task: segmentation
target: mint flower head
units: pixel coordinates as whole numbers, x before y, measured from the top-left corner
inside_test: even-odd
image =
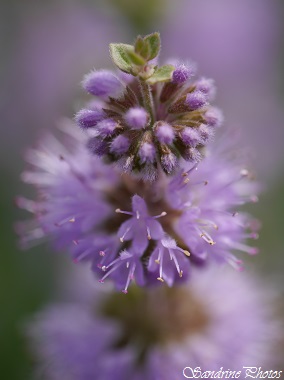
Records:
[[[257,202],[256,186],[249,171],[242,165],[240,158],[231,157],[233,150],[231,136],[224,137],[220,148],[215,144],[209,144],[206,155],[200,164],[186,163],[172,177],[160,172],[159,180],[152,182],[143,181],[127,174],[122,174],[118,169],[104,163],[97,157],[90,155],[85,143],[88,138],[78,130],[72,122],[68,121],[61,127],[64,136],[59,140],[51,135],[47,135],[39,142],[38,147],[28,151],[26,158],[31,168],[23,173],[22,178],[25,182],[34,186],[37,192],[36,200],[29,200],[22,197],[17,198],[18,205],[33,214],[33,218],[28,222],[21,222],[16,226],[23,246],[28,246],[37,241],[51,239],[56,250],[66,249],[75,264],[88,262],[101,283],[110,279],[115,283],[117,288],[126,294],[132,281],[143,287],[162,283],[172,286],[177,283],[183,282],[190,277],[191,267],[196,264],[227,263],[240,271],[243,266],[238,253],[231,252],[241,251],[253,255],[257,253],[257,249],[246,244],[246,239],[256,239],[258,224],[250,216],[243,212],[237,212],[240,206],[248,202]]]
[[[61,125],[63,136],[59,140],[50,134],[42,138],[37,147],[28,151],[26,158],[31,168],[22,174],[23,181],[34,186],[37,194],[35,200],[28,200],[22,197],[17,198],[18,205],[34,215],[31,221],[17,224],[23,247],[50,238],[56,250],[65,249],[75,263],[88,262],[101,283],[111,279],[119,290],[127,293],[132,281],[141,286],[149,286],[163,283],[171,286],[189,279],[192,265],[210,265],[214,262],[229,264],[238,270],[242,270],[243,264],[238,252],[254,255],[258,249],[247,244],[247,239],[257,239],[258,223],[246,213],[238,210],[244,203],[257,201],[257,187],[250,172],[243,163],[240,154],[236,152],[235,139],[231,131],[227,133],[220,140],[213,143],[210,138],[221,120],[221,113],[208,103],[215,91],[213,81],[205,78],[191,83],[192,70],[189,66],[178,64],[157,67],[153,60],[158,56],[160,45],[159,34],[154,34],[136,40],[135,45],[111,44],[111,54],[122,75],[118,76],[106,70],[91,72],[84,80],[83,84],[87,91],[99,98],[77,114],[76,119],[85,133],[68,120]],[[115,161],[118,165],[108,165]]]
[[[264,284],[250,275],[235,273],[225,268],[215,268],[208,271],[193,274],[194,280],[190,286],[153,289],[149,290],[133,287],[127,298],[118,293],[91,291],[92,285],[87,283],[80,293],[76,287],[76,294],[69,303],[59,303],[48,307],[30,321],[27,332],[37,365],[38,377],[50,380],[80,380],[103,379],[168,380],[185,378],[183,371],[188,378],[193,378],[190,368],[200,367],[202,372],[209,371],[219,372],[221,367],[225,371],[242,371],[241,379],[245,378],[244,366],[263,367],[263,371],[276,367],[277,361],[281,362],[276,354],[277,346],[283,338],[281,326],[274,314],[274,304],[270,292]],[[202,378],[214,378],[205,374]],[[81,286],[85,281],[79,278]]]
[[[88,129],[91,135],[88,142],[88,148],[93,154],[103,158],[106,163],[116,163],[124,172],[131,173],[147,180],[156,180],[161,170],[169,175],[176,172],[182,160],[197,162],[202,158],[202,149],[208,142],[222,121],[221,111],[209,105],[215,94],[214,82],[208,78],[193,79],[195,71],[193,64],[184,64],[177,61],[161,66],[157,66],[157,58],[160,51],[160,37],[157,32],[143,37],[137,37],[134,46],[123,44],[110,44],[111,57],[119,72],[115,73],[108,70],[95,70],[86,75],[82,83],[85,90],[97,98],[76,114],[76,122],[83,129]]]

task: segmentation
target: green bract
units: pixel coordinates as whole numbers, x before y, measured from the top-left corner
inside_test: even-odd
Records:
[[[153,75],[148,79],[147,78],[147,83],[151,85],[152,85],[159,82],[165,82],[171,80],[173,71],[175,70],[175,67],[171,65],[163,65],[165,66],[158,67],[155,71]]]
[[[125,44],[119,43],[120,44],[111,43],[110,46],[110,54],[113,61],[116,66],[122,71],[128,73],[132,73],[132,69],[133,63],[130,57],[129,53],[132,52],[134,53],[134,49],[132,45]]]
[[[156,32],[143,37],[138,35],[134,45],[132,45],[117,43],[119,44],[110,44],[110,51],[111,57],[115,65],[121,70],[134,76],[139,76],[140,79],[147,80],[147,84],[154,84],[158,82],[164,82],[170,80],[171,78],[174,67],[170,65],[166,65],[159,68],[149,62],[158,56],[161,46],[160,34]]]

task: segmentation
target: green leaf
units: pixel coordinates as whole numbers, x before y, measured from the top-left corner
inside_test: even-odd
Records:
[[[147,83],[151,85],[152,85],[159,82],[166,82],[171,80],[173,71],[175,70],[175,67],[171,65],[165,65],[156,69],[156,70],[152,76],[148,79],[147,78]]]
[[[136,41],[135,44],[135,52],[137,53],[147,61],[149,60],[150,54],[150,46],[148,42],[144,41],[144,40],[142,37],[138,36]]]
[[[138,36],[135,42],[135,52],[139,54],[141,54],[141,50],[143,49],[144,45],[144,41],[142,37],[140,36]]]
[[[145,65],[146,62],[144,58],[140,57],[142,56],[133,51],[129,50],[127,53],[132,64],[139,66],[141,66]]]
[[[156,57],[159,53],[161,46],[160,34],[158,32],[154,32],[156,33],[153,33],[144,37],[144,42],[148,45],[149,49],[149,53],[146,59],[149,60],[151,60]]]
[[[119,43],[118,44],[114,43],[110,43],[110,54],[112,59],[114,63],[118,68],[124,72],[128,73],[132,73],[132,70],[133,62],[130,56],[131,53],[134,53],[134,47],[131,45]]]

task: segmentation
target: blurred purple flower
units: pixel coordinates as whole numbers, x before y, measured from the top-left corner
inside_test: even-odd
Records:
[[[22,237],[22,244],[27,245],[41,239],[52,238],[57,249],[67,248],[75,263],[88,260],[103,282],[108,276],[113,279],[118,288],[126,292],[130,283],[134,278],[140,286],[157,283],[157,279],[171,286],[176,282],[183,281],[188,277],[191,262],[226,262],[241,270],[243,263],[232,254],[232,250],[239,250],[253,255],[258,251],[245,243],[247,238],[257,239],[258,223],[254,222],[246,213],[235,211],[244,203],[257,201],[255,193],[257,189],[251,178],[249,171],[242,166],[242,160],[232,157],[234,135],[228,134],[221,143],[219,148],[211,144],[203,161],[194,165],[183,161],[183,168],[170,178],[162,172],[156,182],[143,182],[102,163],[100,159],[90,155],[85,146],[88,136],[84,136],[70,121],[66,121],[61,127],[66,134],[63,144],[50,134],[41,140],[37,148],[28,151],[26,158],[31,166],[30,170],[23,172],[22,181],[34,185],[37,191],[36,202],[19,197],[17,205],[34,214],[34,218],[28,222],[19,223],[17,228]]]
[[[201,367],[202,371],[226,369],[240,371],[245,366],[263,367],[275,365],[276,346],[282,336],[280,326],[273,314],[273,302],[267,289],[252,276],[215,268],[208,271],[193,274],[194,280],[190,287],[180,287],[171,289],[161,288],[149,291],[136,288],[132,288],[130,295],[126,298],[117,293],[107,292],[100,296],[99,292],[94,292],[92,297],[83,302],[74,300],[68,304],[58,304],[50,307],[40,313],[29,323],[28,334],[34,355],[38,362],[38,375],[47,380],[71,379],[78,380],[105,379],[132,379],[136,380],[181,379],[184,367]]]

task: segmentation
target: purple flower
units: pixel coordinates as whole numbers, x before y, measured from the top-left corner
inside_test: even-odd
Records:
[[[78,125],[80,125],[83,129],[88,128],[90,128],[96,126],[100,121],[104,119],[104,114],[102,110],[100,109],[83,109],[77,113],[75,117],[75,119]]]
[[[83,86],[87,92],[104,100],[101,105],[101,112],[106,120],[112,120],[116,126],[109,135],[100,130],[100,126],[103,121],[89,121],[89,114],[84,111],[79,111],[76,120],[80,127],[92,128],[97,138],[96,145],[104,149],[94,149],[90,144],[92,154],[103,156],[108,163],[116,163],[120,170],[137,175],[146,180],[155,180],[161,168],[168,175],[174,174],[178,168],[181,158],[195,162],[196,158],[200,158],[203,146],[208,142],[201,138],[194,143],[194,147],[200,154],[188,154],[188,150],[193,147],[190,140],[182,139],[181,132],[186,130],[198,132],[201,125],[206,124],[214,134],[214,123],[207,122],[206,115],[212,108],[209,102],[215,89],[212,81],[204,78],[197,81],[190,81],[194,74],[193,65],[176,62],[172,65],[166,65],[158,68],[151,58],[148,64],[142,49],[139,56],[137,51],[133,52],[135,64],[129,69],[123,65],[125,54],[123,49],[131,45],[115,44],[118,49],[112,57],[122,73],[116,75],[106,70],[94,71],[87,75],[83,81]],[[150,155],[144,154],[149,146],[154,147],[147,151]],[[220,118],[215,124],[221,124]]]
[[[206,96],[204,92],[200,90],[197,90],[193,92],[188,94],[186,97],[185,103],[189,106],[191,110],[196,110],[202,107],[206,104]]]
[[[173,141],[175,137],[175,134],[173,129],[171,125],[167,123],[159,122],[158,121],[155,125],[155,134],[159,142],[163,144],[172,144]],[[188,130],[190,130],[192,131],[193,129],[188,128]]]
[[[84,89],[91,94],[99,97],[106,98],[112,96],[116,97],[123,93],[123,85],[119,79],[111,72],[107,70],[101,70],[99,71],[93,71],[86,75],[82,83]]]
[[[179,84],[183,84],[185,82],[191,77],[194,75],[192,68],[183,64],[179,65],[179,67],[178,65],[173,73],[173,83]]]
[[[140,179],[126,174],[121,175],[119,171],[91,155],[85,145],[93,131],[86,129],[87,136],[80,135],[72,123],[68,123],[61,128],[68,134],[63,144],[49,134],[40,142],[38,148],[28,151],[27,160],[32,168],[21,175],[24,181],[37,187],[38,196],[35,201],[19,198],[18,205],[36,216],[30,221],[18,224],[17,229],[22,238],[22,244],[26,246],[38,240],[51,238],[56,249],[66,248],[75,263],[87,261],[103,283],[106,278],[111,278],[119,289],[126,292],[132,279],[142,286],[154,285],[163,280],[170,286],[187,279],[191,265],[197,263],[226,262],[240,270],[243,266],[241,260],[231,252],[237,250],[253,255],[257,253],[257,249],[247,245],[246,239],[256,239],[258,224],[245,213],[237,211],[239,207],[248,202],[256,202],[257,187],[252,180],[250,172],[244,168],[240,161],[232,158],[234,137],[230,135],[222,139],[220,148],[210,143],[205,157],[199,165],[183,162],[183,168],[170,178],[160,170],[155,182],[144,182]],[[156,153],[154,144],[145,143],[140,147],[139,156],[147,166],[152,163]],[[124,135],[118,134],[112,142],[111,148],[114,154],[121,155],[129,144]],[[170,171],[177,157],[165,149],[162,155],[162,163],[165,171]],[[97,144],[103,143],[93,136],[87,145],[98,153],[107,148]],[[202,135],[187,136],[188,139],[206,139],[206,129]],[[105,120],[98,123],[102,123],[106,129],[110,121]],[[188,154],[197,154],[193,149]],[[197,142],[192,142],[192,146],[196,146]]]
[[[185,367],[201,367],[202,371],[210,370],[219,371],[221,366],[225,370],[243,370],[243,366],[270,367],[276,365],[277,360],[275,355],[278,342],[283,338],[280,325],[273,313],[274,303],[266,286],[251,276],[213,267],[210,271],[193,272],[193,280],[190,286],[170,289],[162,288],[147,290],[133,287],[129,297],[108,291],[101,294],[96,290],[92,293],[90,283],[82,291],[82,296],[78,292],[71,303],[53,305],[40,313],[29,323],[28,333],[31,348],[38,363],[38,374],[50,380],[68,379],[72,380],[109,379],[120,379],[149,380],[182,378]]]
[[[137,107],[133,107],[128,110],[125,115],[125,120],[128,126],[134,129],[141,129],[145,127],[146,127],[149,118],[148,114],[144,108]]]

